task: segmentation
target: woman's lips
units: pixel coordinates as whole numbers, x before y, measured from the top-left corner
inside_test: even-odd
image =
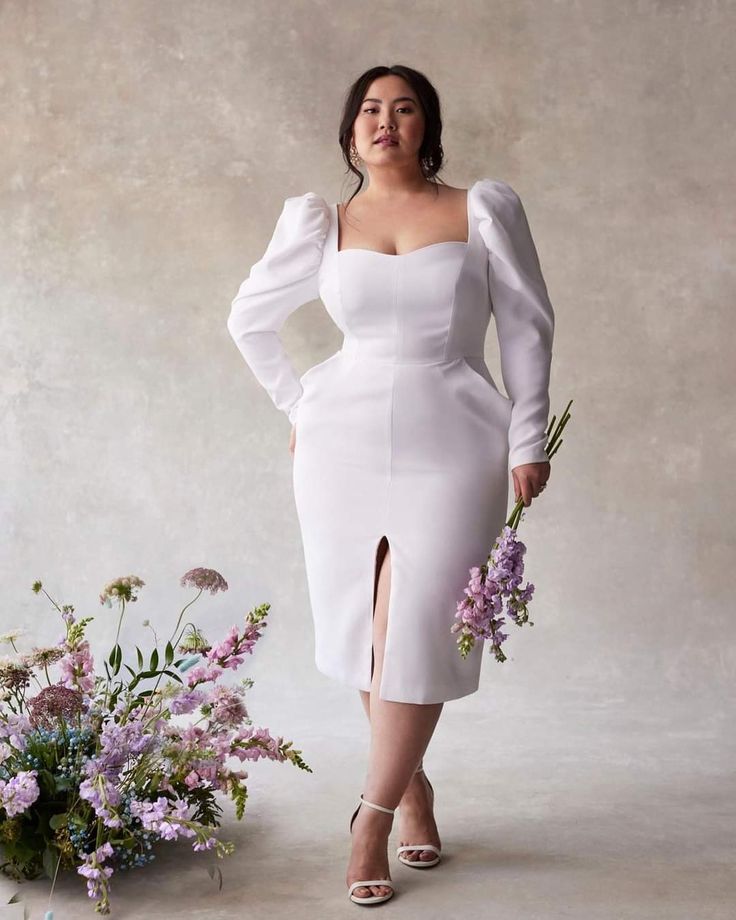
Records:
[[[383,146],[397,146],[398,142],[392,139],[379,139],[376,143]]]

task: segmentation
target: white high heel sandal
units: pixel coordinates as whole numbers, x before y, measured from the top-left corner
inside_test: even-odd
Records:
[[[398,847],[396,853],[400,862],[413,868],[427,868],[435,866],[440,862],[441,856],[441,849],[432,844],[413,844]],[[427,850],[432,851],[436,854],[435,858],[430,860],[414,859],[406,859],[401,853],[418,850]],[[434,791],[431,783],[425,773],[425,778],[429,786],[432,793],[432,801],[434,801]],[[419,767],[414,773],[424,772],[423,767]]]
[[[359,880],[352,883],[349,887],[348,893],[351,901],[360,904],[377,904],[389,900],[394,894],[394,887],[391,879],[364,880]],[[358,887],[385,886],[391,889],[389,894],[383,895],[373,895],[366,897],[355,896],[353,893]],[[352,832],[352,826],[362,804],[380,811],[393,815],[395,810],[365,800],[361,793],[359,804],[352,816],[350,822],[350,832]]]

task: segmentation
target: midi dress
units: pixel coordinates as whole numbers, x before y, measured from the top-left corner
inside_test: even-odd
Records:
[[[461,658],[452,625],[472,567],[484,563],[507,518],[511,470],[520,464],[545,461],[554,315],[523,205],[517,193],[503,180],[486,178],[476,181],[467,192],[468,240],[441,242],[396,255],[365,249],[338,249],[338,209],[313,191],[286,199],[264,256],[253,265],[232,302],[226,326],[255,378],[296,429],[292,469],[294,499],[301,535],[318,671],[347,686],[370,692],[373,672],[373,624],[377,550],[384,535],[390,548],[391,578],[379,698],[425,705],[459,698],[478,690],[484,642],[479,640],[466,658]],[[278,334],[287,317],[300,306],[319,298],[343,336],[340,349],[298,376]],[[490,316],[494,316],[505,396],[499,391],[483,357]]]

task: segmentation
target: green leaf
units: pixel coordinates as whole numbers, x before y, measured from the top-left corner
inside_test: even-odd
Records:
[[[40,787],[53,795],[56,788],[54,773],[47,769],[43,768],[37,771],[37,781]]]
[[[168,641],[166,646],[165,655],[165,663],[168,667],[173,661],[174,657],[174,650],[172,645],[170,641]]]
[[[137,680],[140,680],[155,677],[159,674],[157,670],[152,670],[150,671],[143,671],[138,674]]]
[[[118,847],[123,847],[127,849],[133,849],[136,845],[136,841],[131,837],[123,839],[114,839],[109,841],[113,846]]]
[[[158,651],[155,647],[152,652],[150,657],[149,670],[154,671],[154,672],[158,669],[159,655]]]
[[[138,663],[138,668],[142,670],[144,661],[142,653],[140,649],[136,646],[137,659]]]
[[[211,879],[214,879],[215,874],[217,874],[219,881],[218,890],[222,890],[223,882],[223,878],[221,870],[218,866],[208,866],[207,871]]]
[[[42,858],[43,869],[48,878],[53,879],[55,872],[58,859],[51,847],[47,846],[44,850]]]
[[[52,816],[49,820],[49,826],[54,830],[67,824],[68,817],[67,813],[60,813]],[[59,787],[59,783],[57,779],[57,788]]]

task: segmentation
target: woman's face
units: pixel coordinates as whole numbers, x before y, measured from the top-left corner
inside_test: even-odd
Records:
[[[424,135],[425,119],[417,98],[408,83],[400,76],[390,75],[375,79],[369,86],[353,125],[353,137],[358,153],[367,166],[381,166],[398,165],[405,166],[409,163],[416,163]],[[384,134],[392,136],[393,143],[377,143],[378,138]]]

